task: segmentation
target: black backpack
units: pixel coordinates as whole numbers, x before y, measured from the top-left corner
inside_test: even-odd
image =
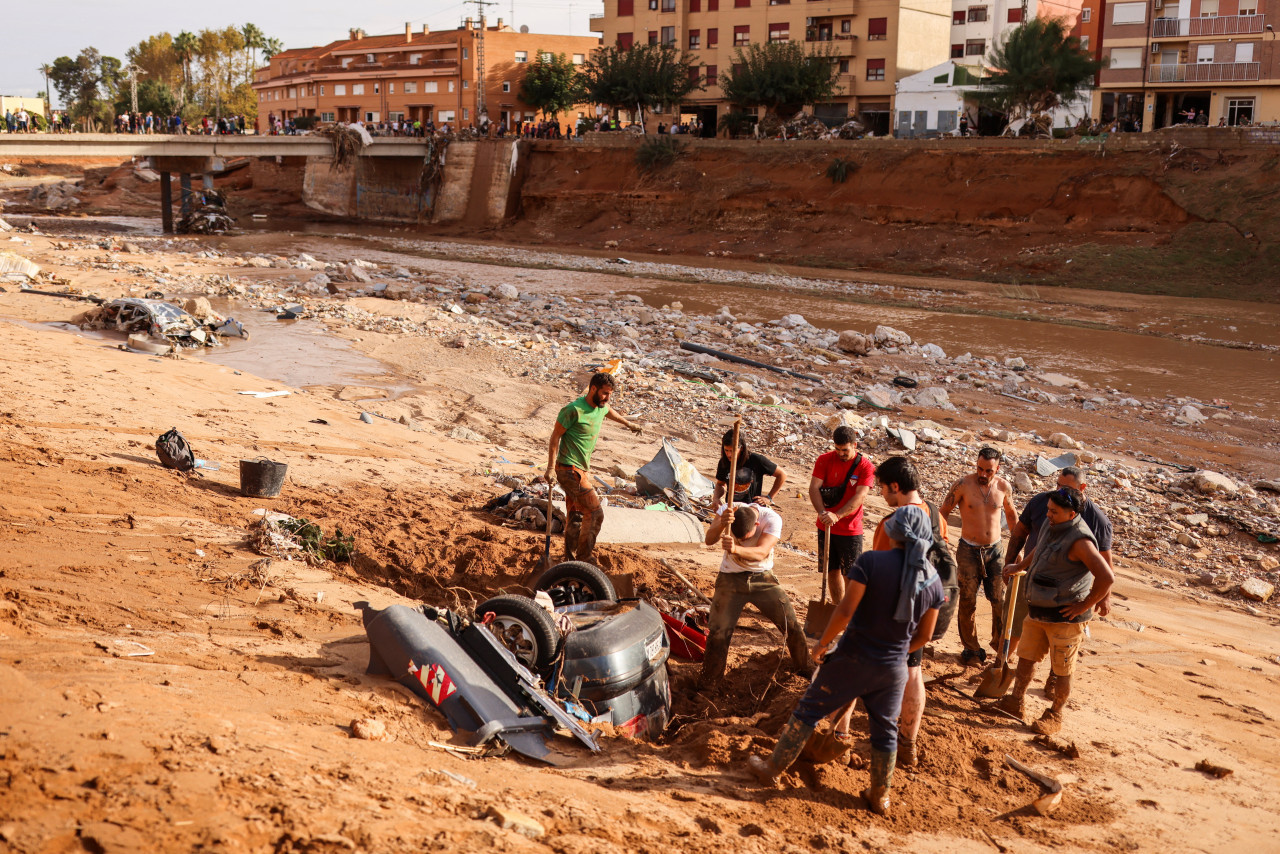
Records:
[[[185,473],[195,469],[195,457],[191,448],[185,439],[174,427],[156,439],[155,446],[158,458],[165,467],[177,470]]]
[[[938,508],[933,502],[925,500],[928,511],[934,538],[934,542],[927,553],[927,557],[937,571],[947,599],[941,606],[932,638],[933,642],[939,640],[947,633],[958,604],[958,579],[956,562],[947,543],[941,536],[941,516]]]

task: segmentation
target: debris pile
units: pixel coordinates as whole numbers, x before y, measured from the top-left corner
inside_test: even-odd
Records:
[[[149,351],[148,347],[175,348],[210,347],[221,345],[221,335],[245,335],[243,328],[236,322],[213,312],[206,298],[188,300],[186,309],[159,299],[129,297],[109,301],[81,316],[78,323],[84,329],[110,329],[131,333],[128,346]]]
[[[182,217],[176,227],[177,233],[192,234],[222,234],[234,226],[235,220],[226,213],[226,198],[222,192],[215,190],[205,190],[197,195],[199,203],[192,206],[188,213]]]

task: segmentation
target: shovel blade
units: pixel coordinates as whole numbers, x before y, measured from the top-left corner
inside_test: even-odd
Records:
[[[1015,672],[1006,664],[997,669],[993,667],[987,671],[973,696],[980,698],[998,699],[1005,696],[1012,684]]]
[[[811,600],[808,604],[804,629],[806,636],[816,639],[821,637],[837,607],[837,602],[824,602]]]

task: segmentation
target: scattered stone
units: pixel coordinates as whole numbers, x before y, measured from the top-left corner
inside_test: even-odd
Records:
[[[1074,378],[1057,373],[1037,374],[1037,379],[1052,386],[1062,388],[1087,389],[1088,385],[1082,381]]]
[[[1186,532],[1179,532],[1176,537],[1177,542],[1181,545],[1191,548],[1201,548],[1201,542]]]
[[[842,331],[836,343],[836,348],[843,352],[864,357],[869,354],[874,345],[873,339],[862,333],[851,330]]]
[[[811,326],[805,318],[799,314],[788,314],[773,323],[785,329],[791,329],[807,327]]]
[[[1194,765],[1195,769],[1219,779],[1229,776],[1234,773],[1232,769],[1210,763],[1206,760],[1201,760]]]
[[[1020,471],[1015,474],[1013,481],[1014,487],[1020,492],[1029,493],[1035,490],[1035,485],[1028,474],[1025,472]]]
[[[760,402],[767,405],[776,406],[783,405],[784,402],[782,398],[773,394],[766,394],[761,398]]]
[[[353,720],[350,727],[352,737],[363,740],[378,741],[387,741],[388,737],[385,723],[372,718],[362,718]]]
[[[871,427],[867,420],[853,412],[845,411],[829,417],[822,423],[829,433],[833,433],[839,426],[847,426],[860,435],[865,434]]]
[[[1182,407],[1177,413],[1176,420],[1192,426],[1194,426],[1205,423],[1208,419],[1201,411],[1194,406],[1188,404]]]
[[[1192,477],[1192,482],[1195,488],[1203,494],[1212,494],[1216,493],[1235,494],[1240,490],[1234,481],[1220,473],[1202,470],[1195,473]]]
[[[1269,601],[1274,592],[1274,585],[1256,577],[1251,577],[1242,582],[1239,586],[1240,593],[1245,597],[1254,601],[1264,602]]]
[[[1280,560],[1274,557],[1267,555],[1259,555],[1256,559],[1260,569],[1263,571],[1272,571],[1280,568]]]
[[[917,406],[942,409],[955,409],[949,398],[948,391],[939,387],[931,387],[913,391],[912,398]]]
[[[491,805],[485,815],[493,820],[497,825],[505,830],[510,830],[532,839],[537,839],[543,836],[546,831],[542,824],[527,815],[506,807]]]
[[[1065,433],[1059,432],[1054,432],[1048,438],[1048,443],[1054,447],[1068,449],[1079,449],[1083,448],[1083,444],[1075,440]]]
[[[905,347],[912,343],[911,337],[906,333],[888,326],[881,325],[876,327],[873,333],[873,338],[876,345],[883,347]]]
[[[754,401],[759,399],[759,394],[754,386],[750,383],[745,381],[739,383],[733,387],[734,390],[740,398]]]
[[[496,295],[502,300],[513,301],[518,299],[520,294],[518,289],[512,285],[507,283],[503,283],[498,285],[495,291]]]
[[[449,432],[448,436],[453,439],[467,441],[483,442],[487,443],[489,440],[481,434],[464,426],[459,425],[455,427]]]
[[[1022,357],[1008,357],[1003,360],[1004,366],[1012,370],[1023,370],[1027,368],[1027,365],[1025,361]]]
[[[1280,493],[1280,479],[1274,480],[1261,480],[1254,483],[1252,487],[1256,490]]]
[[[1199,514],[1191,514],[1185,517],[1184,520],[1186,524],[1194,526],[1205,526],[1208,522],[1208,515],[1201,513]]]
[[[876,408],[893,408],[894,402],[892,398],[888,392],[878,389],[867,389],[862,395],[865,401]]]
[[[937,345],[929,342],[921,347],[921,355],[925,358],[935,360],[945,359],[946,355],[945,351]]]

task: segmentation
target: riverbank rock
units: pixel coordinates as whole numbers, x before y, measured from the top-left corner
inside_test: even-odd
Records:
[[[1034,491],[1035,485],[1027,473],[1021,471],[1016,473],[1013,479],[1013,485],[1019,492],[1028,493]]]
[[[841,426],[846,426],[853,430],[861,436],[865,434],[870,428],[870,424],[861,416],[849,411],[845,411],[838,414],[830,416],[822,423],[828,433],[832,433]]]
[[[488,442],[487,438],[481,434],[464,426],[457,426],[450,431],[448,436],[453,439],[467,441],[484,442]]]
[[[502,300],[513,301],[519,299],[519,290],[513,285],[507,283],[503,283],[498,285],[495,291],[496,295]]]
[[[945,409],[955,409],[949,398],[948,391],[939,387],[930,387],[915,391],[911,394],[916,406]]]
[[[1066,449],[1082,449],[1084,445],[1063,432],[1054,432],[1048,438],[1048,443],[1054,447]]]
[[[876,327],[873,333],[873,338],[877,346],[886,347],[905,347],[912,343],[911,337],[906,333],[888,326],[881,325]]]
[[[843,352],[860,356],[868,356],[874,345],[873,339],[862,333],[851,330],[841,332],[836,344],[837,349]]]
[[[1198,409],[1194,406],[1189,404],[1184,406],[1179,410],[1175,419],[1177,421],[1192,426],[1196,426],[1204,423],[1209,419]]]
[[[1238,491],[1238,487],[1233,480],[1219,473],[1210,471],[1197,471],[1192,477],[1192,484],[1196,490],[1204,494],[1213,494],[1217,493],[1228,494],[1234,494]]]
[[[1258,578],[1248,578],[1239,585],[1239,590],[1241,594],[1247,598],[1255,601],[1264,602],[1268,601],[1274,593],[1274,586],[1271,584]]]

